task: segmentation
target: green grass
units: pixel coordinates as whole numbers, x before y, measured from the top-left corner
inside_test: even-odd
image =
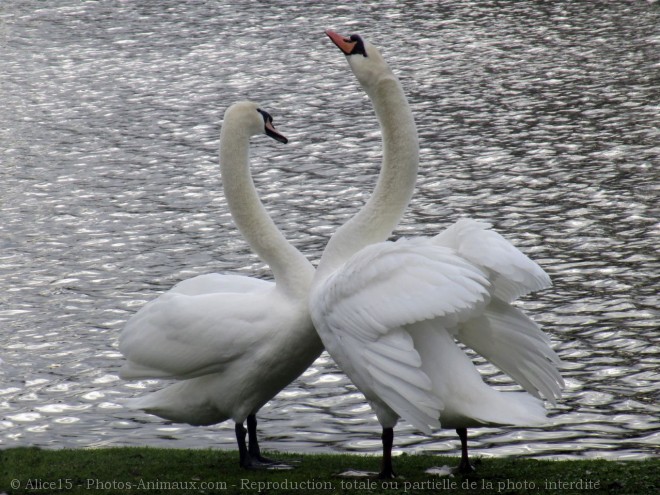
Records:
[[[458,458],[420,455],[401,455],[394,460],[398,478],[386,483],[377,480],[339,478],[337,474],[348,469],[378,470],[379,457],[352,455],[303,455],[275,454],[282,460],[300,459],[297,469],[286,471],[246,471],[238,468],[237,452],[212,450],[188,450],[145,448],[118,448],[87,450],[42,450],[34,448],[0,449],[0,494],[85,494],[89,495],[118,494],[245,494],[252,493],[275,494],[392,494],[404,493],[423,494],[453,493],[486,495],[491,494],[642,494],[658,493],[660,489],[660,459],[620,462],[598,460],[562,461],[530,460],[510,458],[476,459],[476,472],[468,476],[440,477],[424,474],[428,467],[445,465],[456,466]]]

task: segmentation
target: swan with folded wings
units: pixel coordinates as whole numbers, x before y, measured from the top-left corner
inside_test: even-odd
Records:
[[[247,468],[268,467],[275,462],[262,456],[258,445],[256,415],[258,410],[310,366],[324,349],[313,327],[307,306],[309,289],[314,272],[312,264],[284,238],[271,219],[259,199],[249,171],[249,141],[252,135],[265,134],[281,142],[287,143],[286,138],[275,129],[271,115],[251,102],[240,102],[229,107],[225,113],[220,140],[220,158],[224,192],[234,222],[253,250],[273,270],[274,282],[236,275],[207,274],[183,281],[145,306],[129,320],[120,337],[120,350],[127,360],[120,372],[122,378],[171,378],[178,382],[133,401],[130,406],[170,420],[195,425],[211,425],[230,419],[234,421],[241,466]],[[247,431],[242,424],[247,420]]]

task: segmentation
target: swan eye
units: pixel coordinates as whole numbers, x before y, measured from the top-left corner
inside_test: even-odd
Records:
[[[348,41],[350,42],[354,42],[355,44],[350,54],[351,55],[359,54],[367,57],[367,55],[363,39],[359,35],[353,34],[355,35],[351,35]]]
[[[272,125],[273,120],[272,116],[266,111],[263,110],[259,108],[257,108],[257,110],[262,116],[264,120],[264,123],[271,123]]]

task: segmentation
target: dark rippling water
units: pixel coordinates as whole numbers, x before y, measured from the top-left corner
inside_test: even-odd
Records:
[[[253,173],[262,198],[284,234],[315,263],[330,234],[359,208],[373,187],[380,160],[380,135],[370,105],[338,51],[323,34],[324,28],[363,35],[379,47],[401,79],[411,102],[420,133],[422,166],[415,198],[395,235],[430,235],[464,215],[485,220],[541,264],[553,278],[554,288],[531,296],[522,304],[545,329],[565,362],[566,392],[545,428],[489,428],[473,431],[474,452],[484,456],[640,458],[656,454],[660,438],[659,418],[658,242],[658,168],[660,164],[660,3],[641,1],[548,2],[448,1],[357,2],[345,7],[334,2],[170,1],[104,2],[4,0],[0,6],[0,248],[0,447],[35,445],[45,447],[152,445],[179,447],[233,447],[232,425],[203,428],[175,425],[122,407],[123,400],[162,386],[156,381],[124,382],[118,379],[117,337],[127,319],[144,304],[180,280],[202,273],[230,270],[261,277],[270,276],[233,227],[220,187],[217,148],[222,113],[233,102],[247,98],[261,102],[291,141],[286,147],[265,139],[253,139]],[[325,354],[309,370],[261,411],[264,447],[294,451],[379,451],[379,426],[361,397]],[[451,430],[424,437],[402,422],[396,441],[397,450],[456,453],[457,440]],[[510,383],[491,366],[480,365],[492,384]]]

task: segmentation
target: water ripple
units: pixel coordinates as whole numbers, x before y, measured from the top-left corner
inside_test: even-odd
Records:
[[[233,226],[221,191],[216,149],[222,113],[231,102],[247,98],[262,102],[291,141],[286,147],[254,139],[252,161],[256,184],[273,218],[295,246],[316,263],[329,236],[364,203],[374,184],[380,158],[380,134],[371,107],[341,58],[321,33],[327,28],[360,33],[378,44],[401,79],[418,123],[422,164],[415,197],[394,236],[431,235],[458,218],[468,216],[488,221],[550,272],[555,287],[525,300],[522,305],[545,329],[564,362],[567,391],[543,429],[485,428],[471,432],[474,452],[484,456],[639,458],[656,454],[659,435],[658,233],[658,88],[653,69],[658,66],[658,7],[643,1],[600,3],[597,17],[588,2],[385,2],[344,5],[323,1],[300,8],[283,3],[181,2],[164,10],[159,3],[124,2],[117,5],[69,0],[56,4],[11,2],[0,11],[0,55],[2,179],[1,292],[0,446],[82,447],[145,444],[184,447],[234,447],[233,427],[227,423],[205,429],[173,424],[123,408],[124,400],[162,386],[157,380],[119,381],[117,337],[126,320],[144,304],[180,280],[211,271],[232,271],[262,277],[271,276]],[[288,450],[378,452],[378,424],[361,396],[326,354],[261,411],[264,447]],[[458,439],[450,430],[425,437],[403,422],[397,429],[396,452],[456,453]],[[475,356],[487,381],[505,389],[512,382]]]

